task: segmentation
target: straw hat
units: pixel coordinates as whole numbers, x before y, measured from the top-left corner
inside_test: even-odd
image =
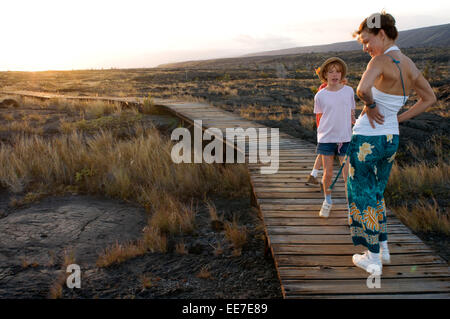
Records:
[[[326,80],[324,76],[324,70],[327,65],[333,62],[338,62],[343,66],[343,70],[341,76],[342,79],[344,79],[346,75],[347,70],[347,66],[345,62],[341,59],[337,57],[332,57],[328,59],[317,69],[316,68],[316,72],[319,77],[321,81],[325,82]]]

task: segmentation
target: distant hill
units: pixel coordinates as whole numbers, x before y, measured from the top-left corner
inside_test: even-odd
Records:
[[[396,42],[398,46],[402,48],[419,47],[445,47],[450,46],[450,24],[444,24],[446,25],[441,25],[414,29],[402,31],[400,31]],[[334,51],[338,52],[345,51],[349,51],[361,49],[361,44],[354,40],[353,41],[341,42],[331,44],[323,45],[309,46],[292,48],[280,50],[276,50],[260,52],[243,55],[243,57],[295,54],[303,53],[322,52],[327,52]]]
[[[193,61],[189,61],[164,64],[157,66],[163,68],[188,67],[194,67],[200,64],[204,66],[212,65],[220,61],[222,65],[227,63],[234,64],[240,59],[273,56],[292,55],[306,53],[312,53],[337,52],[361,50],[361,44],[354,40],[353,41],[341,42],[323,45],[307,46],[279,50],[275,50],[253,53],[237,57],[224,59],[216,59]],[[399,36],[396,42],[400,48],[423,47],[450,47],[450,23],[447,24],[408,30],[398,32]]]

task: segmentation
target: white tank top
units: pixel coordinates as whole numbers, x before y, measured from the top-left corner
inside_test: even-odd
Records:
[[[408,98],[408,96],[387,94],[373,87],[371,88],[373,98],[378,107],[379,111],[384,117],[384,123],[380,125],[374,121],[375,129],[371,126],[366,113],[358,118],[353,128],[353,134],[358,135],[374,136],[392,134],[399,134],[397,114]],[[397,46],[392,46],[383,53],[386,53],[393,50],[399,50]]]
[[[397,115],[398,112],[404,104],[405,98],[404,96],[388,94],[381,91],[372,86],[372,92],[374,100],[378,107],[381,114],[384,115],[384,124],[379,124],[374,121],[375,129],[371,126],[366,114],[358,118],[353,128],[353,134],[371,136],[393,134],[399,134],[399,131]]]

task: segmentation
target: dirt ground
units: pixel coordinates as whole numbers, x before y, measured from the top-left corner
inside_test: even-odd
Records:
[[[107,246],[137,239],[146,223],[146,212],[141,208],[117,200],[81,195],[73,195],[47,198],[28,206],[15,209],[7,208],[8,197],[3,191],[0,205],[3,211],[0,221],[0,298],[47,298],[52,286],[63,272],[64,251],[73,252],[74,262],[81,267],[81,289],[69,289],[64,285],[62,298],[178,298],[182,299],[205,298],[281,298],[280,286],[272,258],[264,254],[264,232],[255,209],[247,199],[231,201],[218,198],[214,200],[218,213],[229,219],[234,215],[248,230],[248,240],[240,256],[233,256],[232,248],[225,238],[223,231],[216,231],[212,228],[207,207],[199,207],[196,219],[196,229],[193,234],[174,237],[170,240],[168,253],[149,253],[107,268],[97,268],[95,263],[99,253]],[[185,242],[186,254],[176,253],[175,248],[177,242]],[[203,268],[205,276],[199,276]],[[222,251],[216,249],[220,245]]]

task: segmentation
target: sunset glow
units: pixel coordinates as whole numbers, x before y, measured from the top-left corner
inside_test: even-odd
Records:
[[[314,1],[195,1],[83,1],[43,1],[10,1],[2,3],[2,18],[0,22],[2,33],[2,49],[0,53],[0,70],[67,70],[71,69],[153,67],[159,64],[186,60],[228,57],[263,51],[352,40],[351,33],[363,18],[384,8],[397,19],[398,30],[402,30],[446,23],[450,21],[450,5],[448,1],[427,1],[427,6],[422,2],[398,1],[385,1],[375,3],[358,1],[347,1],[344,6],[341,1],[320,1],[320,5]]]

